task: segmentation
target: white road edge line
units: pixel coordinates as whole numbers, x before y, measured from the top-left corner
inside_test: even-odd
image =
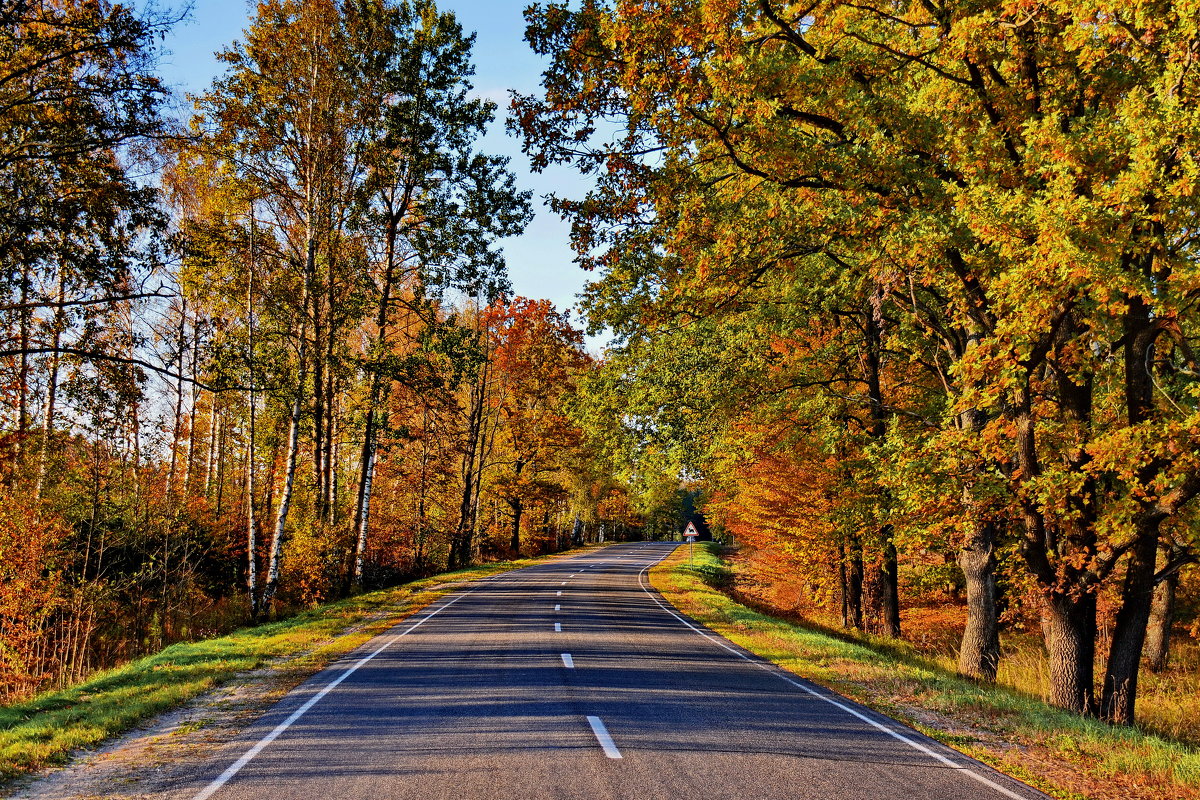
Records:
[[[606,728],[602,720],[598,717],[588,715],[587,720],[595,736],[600,744],[606,756],[611,759],[622,759],[623,757]]]
[[[714,644],[810,695],[834,706],[955,770],[962,772],[977,781],[1014,800],[1028,800],[1026,795],[1018,794],[912,739],[870,718],[851,707],[782,674],[782,669],[772,663],[748,656],[744,653],[726,644],[718,638],[697,627],[668,607],[649,591],[643,579],[648,569],[666,558],[670,551],[657,561],[644,567],[638,574],[639,585],[655,604],[685,626]]]
[[[361,667],[373,659],[401,638],[414,630],[439,613],[475,590],[471,589],[442,605],[402,632],[391,637],[379,647],[342,672],[339,676],[324,687],[249,749],[236,761],[191,800],[206,800],[210,797],[232,778],[267,746],[276,739],[326,695]]]
[[[573,670],[574,666],[572,655],[568,653],[562,653],[561,656],[564,666]]]

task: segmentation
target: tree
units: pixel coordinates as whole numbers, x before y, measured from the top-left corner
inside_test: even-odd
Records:
[[[553,480],[553,476],[565,468],[564,452],[581,445],[581,433],[568,419],[564,402],[573,390],[577,378],[590,361],[583,349],[582,333],[571,326],[567,314],[555,311],[550,302],[518,298],[493,304],[486,313],[493,322],[489,327],[494,338],[493,357],[500,386],[498,394],[502,444],[501,476],[493,481],[493,488],[504,500],[511,511],[510,551],[520,553],[523,512],[531,505],[544,504],[563,491]]]

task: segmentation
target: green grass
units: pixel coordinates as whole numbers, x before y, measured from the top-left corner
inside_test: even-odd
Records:
[[[685,547],[651,571],[651,581],[670,602],[697,621],[789,671],[822,684],[912,725],[926,734],[1032,784],[1061,800],[1085,798],[1200,798],[1200,753],[1195,748],[1132,728],[1115,727],[1054,708],[1036,697],[1008,688],[965,680],[943,665],[920,655],[911,645],[806,626],[774,617],[739,604],[721,590],[733,584],[729,565],[720,558],[718,546],[697,547],[690,566]],[[923,709],[937,713],[936,725],[925,715]]]
[[[485,565],[423,579],[395,588],[368,593],[307,611],[287,619],[239,630],[229,635],[195,642],[175,644],[153,655],[93,676],[70,688],[49,692],[20,703],[0,707],[0,781],[66,761],[73,751],[92,747],[245,672],[279,660],[299,678],[314,671],[396,623],[399,618],[415,611],[454,588],[448,585],[527,565],[543,559],[527,559]]]

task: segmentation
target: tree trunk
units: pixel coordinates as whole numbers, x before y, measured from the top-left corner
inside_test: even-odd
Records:
[[[1178,584],[1178,574],[1174,571],[1160,581],[1155,590],[1147,630],[1146,653],[1146,666],[1151,672],[1158,673],[1166,670],[1169,665],[1171,631],[1175,614],[1175,597]]]
[[[274,599],[278,586],[283,547],[286,542],[286,523],[293,494],[299,447],[299,432],[301,416],[301,400],[298,392],[292,406],[289,424],[287,463],[285,471],[283,488],[280,496],[269,556],[267,579],[264,588],[261,606],[262,613],[270,615]]]
[[[475,461],[478,445],[477,405],[473,401],[468,420],[468,445],[463,457],[462,484],[458,521],[449,556],[448,568],[453,569],[466,566],[469,562],[471,548],[472,518],[474,499]]]
[[[26,307],[30,285],[29,266],[25,263],[21,272],[19,299],[19,345],[20,349],[18,379],[18,399],[17,436],[14,443],[14,449],[16,457],[14,471],[26,476],[27,466],[24,462],[25,448],[24,444],[29,424],[28,406],[29,358],[28,354],[31,311]]]
[[[988,520],[973,520],[971,533],[958,555],[957,562],[965,577],[968,610],[966,627],[963,633],[958,661],[958,673],[974,680],[995,681],[1000,655],[998,628],[995,546],[997,535],[996,524]]]
[[[205,464],[204,494],[206,498],[211,497],[212,480],[215,461],[218,429],[218,398],[217,394],[210,394],[209,439]]]
[[[1075,598],[1059,593],[1051,593],[1046,600],[1046,629],[1049,634],[1047,645],[1049,653],[1050,700],[1053,705],[1081,714],[1091,714],[1095,708],[1094,685],[1094,666],[1096,627],[1096,598],[1091,592]]]
[[[178,359],[176,365],[178,372],[175,389],[174,418],[169,465],[166,484],[165,496],[170,499],[176,488],[176,475],[179,458],[180,441],[182,430],[182,415],[184,391],[183,387],[184,377],[184,363],[186,348],[186,298],[180,302],[179,321],[177,340],[177,353]]]
[[[884,531],[883,559],[879,573],[881,612],[881,627],[883,634],[892,638],[899,638],[901,634],[900,609],[898,585],[898,555],[892,537],[892,525],[886,525]]]
[[[247,587],[252,619],[257,619],[259,612],[257,588],[257,559],[258,535],[254,502],[256,494],[255,465],[256,433],[256,407],[255,394],[253,389],[249,392],[248,405],[249,425],[247,451],[246,484],[247,524]]]
[[[850,627],[859,630],[863,630],[863,589],[865,572],[861,544],[856,535],[850,541],[849,556],[846,563],[847,573],[845,600],[846,611],[844,616]]]
[[[520,555],[520,533],[523,505],[519,498],[513,498],[508,501],[512,514],[512,520],[510,548],[515,557]]]
[[[192,496],[192,485],[194,474],[194,464],[196,441],[196,431],[197,413],[200,391],[197,383],[194,379],[191,383],[187,449],[184,463],[183,494],[184,498]],[[193,335],[191,353],[191,363],[189,371],[193,378],[197,375],[199,367],[200,333],[199,315],[193,320]]]
[[[249,206],[250,229],[249,258],[246,298],[247,344],[247,359],[249,371],[247,463],[246,472],[247,539],[247,587],[252,621],[258,619],[259,611],[257,560],[258,536],[255,505],[256,489],[255,455],[256,451],[256,397],[255,388],[256,378],[255,367],[256,361],[254,315],[254,284],[256,261],[256,223],[254,202],[252,199]],[[190,441],[194,442],[195,404],[193,400],[193,434]],[[191,450],[189,446],[189,464],[191,459]]]
[[[361,470],[359,494],[355,521],[357,535],[352,580],[352,585],[357,589],[361,589],[363,582],[365,552],[368,541],[371,496],[375,466],[375,432],[374,428],[375,404],[373,396],[368,409],[361,459]]]
[[[225,465],[232,422],[227,422],[222,414],[217,443],[217,453],[215,469],[216,489],[215,512],[218,517],[222,516],[224,499],[225,481]]]
[[[1141,525],[1138,534],[1138,541],[1131,552],[1122,592],[1122,602],[1116,616],[1101,700],[1101,717],[1112,723],[1130,725],[1134,724],[1138,673],[1155,589],[1154,580],[1158,547],[1158,521],[1150,525]]]
[[[37,474],[34,492],[35,499],[41,499],[45,487],[54,428],[60,361],[59,349],[62,331],[65,325],[64,314],[61,308],[56,312],[52,344],[53,350],[51,357],[47,380],[46,399],[42,424],[42,437]],[[61,304],[65,298],[65,286],[60,275],[57,296]]]

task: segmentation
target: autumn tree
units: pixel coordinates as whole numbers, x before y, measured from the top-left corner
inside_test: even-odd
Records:
[[[567,314],[555,311],[549,302],[519,298],[494,304],[487,312],[494,322],[490,329],[496,341],[492,354],[501,384],[497,398],[501,420],[503,445],[492,488],[504,499],[511,513],[510,551],[520,553],[522,515],[531,506],[546,505],[561,488],[561,481],[553,478],[566,467],[563,455],[582,444],[580,431],[570,422],[565,405],[588,358],[583,349],[582,333],[571,325]]]
[[[985,614],[1000,521],[1016,519],[1026,566],[1041,586],[1050,625],[1052,700],[1060,706],[1130,722],[1161,524],[1181,512],[1198,488],[1188,435],[1196,403],[1192,400],[1188,293],[1192,141],[1197,130],[1184,110],[1196,86],[1189,66],[1196,22],[1178,9],[1040,7],[927,5],[885,10],[834,2],[804,8],[748,3],[584,5],[577,13],[556,5],[534,8],[529,38],[553,58],[544,98],[521,103],[528,145],[542,160],[606,166],[611,178],[584,202],[559,204],[576,218],[581,253],[604,245],[596,262],[607,271],[592,294],[618,317],[651,301],[668,308],[709,295],[719,311],[769,272],[796,269],[797,281],[813,280],[806,266],[830,263],[868,278],[901,316],[891,344],[919,359],[946,389],[935,435],[972,453],[961,481],[942,484],[970,523],[962,559],[977,599],[971,611]],[[1121,581],[1121,603],[1099,702],[1091,669],[1096,637],[1096,591]],[[988,620],[977,620],[977,662],[963,671],[994,672]],[[595,133],[616,120],[621,135],[597,148]],[[648,229],[671,258],[647,252]],[[791,228],[786,238],[759,235],[781,225]]]

